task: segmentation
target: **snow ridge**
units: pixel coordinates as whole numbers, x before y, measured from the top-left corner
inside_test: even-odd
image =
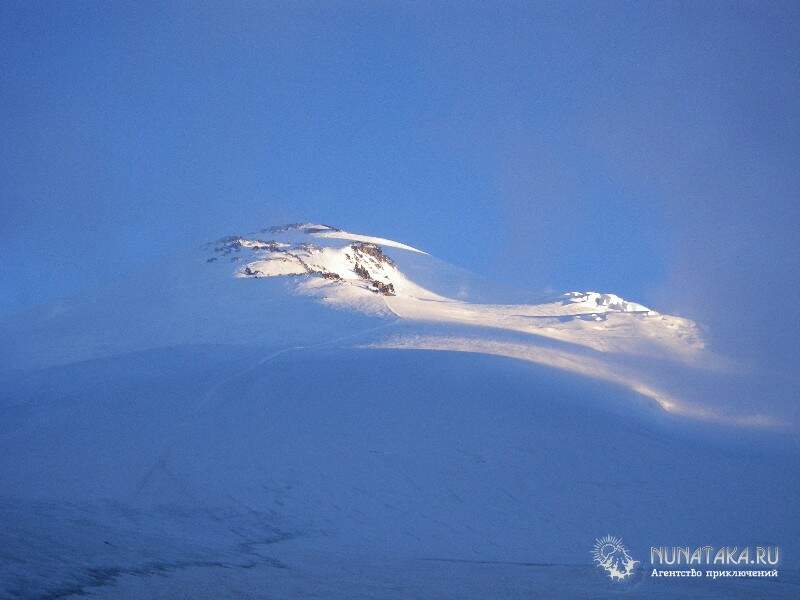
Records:
[[[386,248],[418,253],[422,251],[392,240],[347,232],[329,225],[299,223],[262,229],[259,233],[270,233],[271,239],[245,236],[230,236],[215,242],[209,262],[225,258],[239,264],[234,274],[238,278],[291,277],[297,279],[297,291],[319,297],[329,305],[377,314],[392,314],[404,320],[445,323],[494,328],[535,335],[572,343],[603,352],[666,354],[688,360],[705,347],[695,323],[685,319],[661,314],[641,304],[623,299],[618,295],[593,291],[574,291],[532,304],[478,304],[443,296],[412,281],[386,252]]]
[[[480,338],[466,344],[461,336],[446,336],[387,341],[370,346],[480,352],[531,361],[602,380],[613,381],[653,400],[662,411],[692,418],[739,424],[765,425],[761,415],[730,416],[707,409],[699,402],[683,400],[664,386],[656,365],[666,363],[713,370],[725,367],[722,361],[708,351],[699,327],[689,319],[661,313],[611,293],[592,291],[572,291],[527,304],[484,304],[443,296],[415,282],[402,270],[404,252],[425,254],[420,250],[392,240],[347,232],[329,225],[302,223],[261,229],[255,236],[230,236],[208,246],[213,251],[207,262],[228,261],[235,263],[234,277],[254,279],[284,277],[294,279],[297,293],[313,296],[328,306],[411,322],[470,328]],[[524,349],[497,336],[510,334],[524,337]],[[402,250],[390,258],[386,249]],[[268,240],[257,236],[269,233]]]

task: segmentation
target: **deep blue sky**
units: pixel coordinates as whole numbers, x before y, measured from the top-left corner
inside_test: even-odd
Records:
[[[770,364],[795,364],[799,317],[793,307],[798,288],[798,174],[800,170],[800,3],[471,3],[343,2],[295,3],[3,3],[0,7],[0,131],[1,315],[89,289],[193,243],[261,225],[308,219],[403,240],[461,266],[529,288],[608,290],[703,321],[727,350]]]

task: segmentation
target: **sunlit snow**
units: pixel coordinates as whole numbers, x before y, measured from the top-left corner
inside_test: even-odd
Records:
[[[611,293],[572,291],[527,303],[483,303],[445,296],[417,283],[402,270],[402,252],[393,259],[384,253],[384,247],[421,253],[415,248],[384,238],[348,233],[329,226],[308,223],[264,229],[273,239],[234,237],[223,239],[213,249],[218,256],[246,250],[250,254],[239,259],[233,275],[242,278],[295,276],[296,292],[316,297],[331,307],[350,309],[376,315],[394,316],[405,321],[479,328],[485,332],[479,341],[456,336],[394,338],[377,343],[370,347],[412,348],[476,352],[513,357],[620,384],[654,401],[662,410],[683,417],[751,426],[772,425],[771,418],[758,414],[730,414],[681,396],[652,371],[652,360],[711,370],[725,369],[725,363],[709,351],[697,325],[689,319],[663,313]],[[520,334],[524,337],[511,342],[491,337],[503,332]],[[548,340],[558,345],[544,347]],[[650,360],[646,364],[636,359]]]

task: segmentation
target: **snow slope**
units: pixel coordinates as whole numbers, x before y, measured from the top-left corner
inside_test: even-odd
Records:
[[[520,303],[471,302],[447,292],[459,278],[429,256],[363,238],[320,237],[330,226],[303,224],[225,239],[206,248],[125,278],[96,293],[0,322],[0,598],[383,598],[613,598],[621,595],[660,598],[797,598],[800,489],[796,435],[725,406],[707,406],[707,390],[722,391],[736,375],[720,368],[693,326],[608,294],[579,293]],[[616,588],[590,562],[594,538],[608,534],[623,536],[634,558],[646,561],[649,545],[778,544],[786,557],[778,581],[637,581],[632,587]],[[423,286],[418,261],[429,261]]]
[[[785,477],[797,457],[756,445],[695,439],[657,422],[646,408],[627,410],[634,398],[622,388],[520,362],[474,354],[349,350],[334,345],[277,354],[266,349],[198,347],[152,351],[63,366],[5,386],[14,396],[0,425],[3,529],[2,598],[76,597],[153,598],[178,588],[190,598],[273,597],[481,598],[501,581],[507,597],[594,597],[615,596],[589,564],[593,538],[611,532],[624,537],[637,559],[646,555],[649,543],[780,543],[787,556],[797,556],[799,483]],[[746,597],[753,588],[722,583],[709,589],[719,598]],[[798,580],[789,570],[772,590],[791,598]],[[685,597],[685,588],[645,587],[646,596]]]

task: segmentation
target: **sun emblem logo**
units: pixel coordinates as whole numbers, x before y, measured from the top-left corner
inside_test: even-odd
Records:
[[[596,539],[592,553],[595,562],[606,571],[610,579],[621,581],[631,576],[634,572],[635,565],[640,561],[633,560],[622,543],[622,539],[609,535]]]

